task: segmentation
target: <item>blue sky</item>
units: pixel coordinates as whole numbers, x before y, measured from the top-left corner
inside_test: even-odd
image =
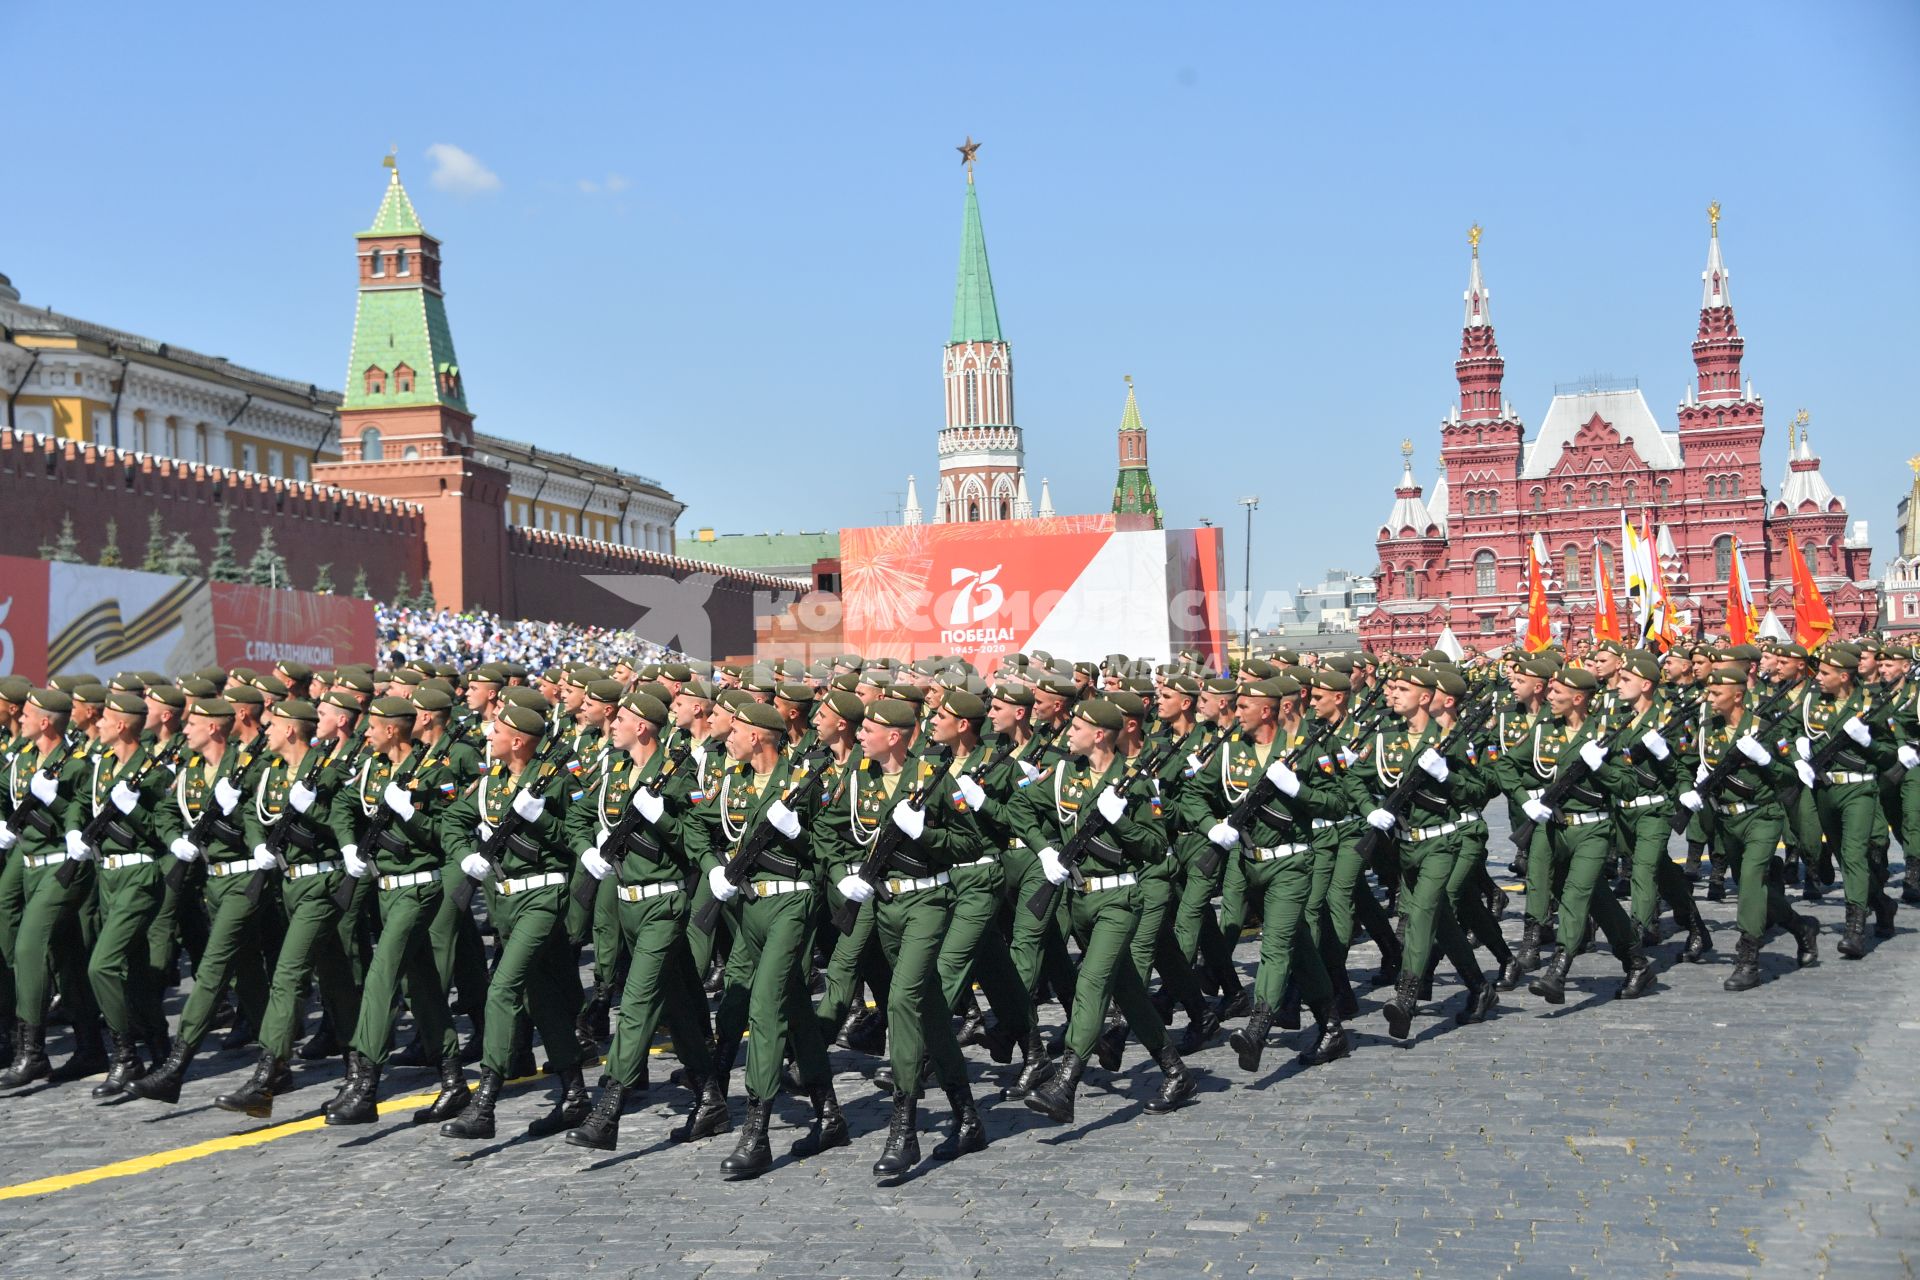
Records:
[[[1880,566],[1920,436],[1911,405],[1920,170],[1920,6],[1840,4],[1717,6],[825,6],[391,7],[302,16],[295,7],[10,6],[0,22],[17,122],[8,201],[0,202],[0,267],[29,300],[328,387],[342,385],[353,311],[352,237],[375,213],[391,143],[425,225],[444,240],[449,309],[479,426],[657,476],[688,504],[680,532],[813,529],[890,520],[909,471],[929,499],[965,179],[953,146],[981,138],[980,197],[1032,477],[1049,476],[1060,511],[1106,509],[1126,373],[1135,377],[1168,521],[1231,524],[1230,580],[1240,581],[1238,496],[1256,491],[1255,588],[1311,583],[1330,565],[1367,571],[1407,435],[1429,487],[1457,351],[1468,225],[1478,221],[1511,402],[1535,430],[1556,384],[1593,372],[1638,378],[1664,424],[1687,383],[1707,237],[1705,205],[1716,198],[1749,375],[1768,404],[1768,487],[1785,471],[1785,424],[1805,406],[1831,483],[1871,526]]]

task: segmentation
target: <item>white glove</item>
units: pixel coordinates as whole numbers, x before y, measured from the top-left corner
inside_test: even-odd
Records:
[[[1066,883],[1071,877],[1068,869],[1061,860],[1059,852],[1050,846],[1040,850],[1038,857],[1043,869],[1043,874],[1050,884],[1059,885]]]
[[[1186,776],[1191,777],[1197,774],[1205,764],[1196,753],[1190,753],[1186,758]]]
[[[342,845],[341,851],[343,863],[349,876],[356,879],[364,878],[370,869],[367,862],[359,856],[357,845]]]
[[[183,836],[175,839],[170,846],[170,851],[177,860],[189,864],[199,859],[201,855],[199,849]]]
[[[16,835],[6,823],[0,821],[0,853],[10,849],[17,839]]]
[[[1357,753],[1350,748],[1343,747],[1338,754],[1342,767],[1351,767],[1359,758]]]
[[[1816,780],[1816,776],[1810,763],[1805,760],[1795,760],[1795,769],[1798,776],[1803,785],[1809,788],[1814,787]]]
[[[596,881],[605,879],[612,870],[612,866],[595,847],[583,851],[581,855],[582,866]]]
[[[1432,747],[1427,747],[1417,759],[1418,766],[1437,782],[1444,782],[1449,778],[1450,770],[1444,758]]]
[[[523,786],[512,801],[512,809],[524,822],[531,823],[537,822],[545,812],[545,800]]]
[[[1901,765],[1908,769],[1920,768],[1920,753],[1912,744],[1904,744],[1898,748],[1897,757]]]
[[[864,903],[874,896],[875,889],[871,883],[857,875],[850,874],[837,881],[837,887],[844,898],[856,904]]]
[[[1113,786],[1109,784],[1096,799],[1096,808],[1109,825],[1116,824],[1124,817],[1128,807],[1124,798],[1117,792]]]
[[[263,843],[254,847],[249,864],[249,869],[256,872],[274,870],[277,865],[276,860]]]
[[[65,833],[66,856],[68,860],[77,861],[86,861],[91,859],[93,855],[79,830],[70,830]]]
[[[213,798],[218,804],[223,815],[231,815],[241,799],[241,793],[229,779],[223,777],[216,781],[213,788]]]
[[[1384,832],[1392,831],[1396,824],[1396,820],[1390,812],[1382,808],[1374,808],[1367,813],[1366,820],[1370,826],[1377,830]]]
[[[307,813],[317,798],[317,792],[301,781],[295,780],[288,789],[288,802],[296,812],[303,814]]]
[[[490,840],[494,832],[493,825],[484,821],[477,821],[476,826],[476,833],[482,843]]]
[[[892,823],[910,839],[918,839],[924,831],[926,823],[925,811],[912,804],[904,803],[895,807],[891,813]]]
[[[408,793],[396,783],[390,781],[382,795],[386,805],[404,822],[409,821],[415,816],[415,808]]]
[[[1870,745],[1871,733],[1867,726],[1856,716],[1852,716],[1842,724],[1843,731],[1858,744],[1862,746]]]
[[[1586,764],[1590,771],[1597,772],[1601,767],[1606,757],[1606,748],[1597,741],[1591,739],[1581,745],[1579,752],[1580,757]]]
[[[1037,779],[1041,776],[1041,770],[1036,766],[1025,760],[1018,760],[1018,764],[1025,776],[1026,780],[1030,782]]]
[[[956,785],[960,796],[968,808],[978,813],[984,812],[987,805],[987,797],[985,791],[974,778],[964,774],[959,777]]]
[[[1709,776],[1710,770],[1706,763],[1703,761],[1697,765],[1695,778],[1696,783],[1704,781]]]
[[[109,799],[123,815],[130,815],[139,804],[139,795],[123,780],[116,783],[110,792]]]
[[[708,884],[713,897],[720,902],[726,902],[737,896],[740,891],[739,887],[728,881],[724,874],[724,869],[718,865],[708,871]]]
[[[1208,830],[1207,837],[1213,844],[1223,849],[1233,849],[1239,842],[1241,837],[1237,829],[1223,819]]]
[[[1753,735],[1750,733],[1740,738],[1735,744],[1742,754],[1755,764],[1764,766],[1770,763],[1770,757],[1765,746]]]
[[[1523,812],[1536,823],[1545,823],[1550,822],[1553,816],[1553,810],[1538,799],[1530,799],[1522,805]]]
[[[1809,738],[1805,736],[1800,736],[1795,739],[1795,752],[1802,760],[1811,760],[1811,744]]]
[[[35,770],[31,776],[29,787],[30,792],[44,804],[49,805],[54,803],[58,795],[58,776],[48,776],[44,771]]]
[[[460,866],[463,873],[470,878],[483,881],[491,873],[487,862],[478,852],[466,855],[461,861]]]
[[[664,813],[664,799],[658,793],[643,787],[635,791],[632,802],[642,817],[650,824],[657,823]]]
[[[788,839],[798,838],[801,824],[797,814],[783,800],[775,799],[766,812],[768,820],[781,835]]]
[[[1699,812],[1704,806],[1704,801],[1696,790],[1690,789],[1680,795],[1679,799],[1683,806],[1692,812]]]
[[[1642,742],[1655,759],[1663,761],[1667,759],[1670,753],[1668,745],[1664,737],[1655,729],[1651,729],[1642,737]]]

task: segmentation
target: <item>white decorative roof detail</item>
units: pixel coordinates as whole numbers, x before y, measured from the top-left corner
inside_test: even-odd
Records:
[[[1432,498],[1428,505],[1430,516],[1438,525],[1443,537],[1447,532],[1450,504],[1450,490],[1446,472],[1443,466],[1432,490]]]
[[[1711,234],[1709,254],[1706,268],[1703,272],[1703,289],[1702,310],[1731,306],[1728,272],[1723,262],[1716,227]]]
[[[1615,390],[1589,391],[1555,396],[1541,425],[1539,436],[1525,446],[1522,479],[1535,479],[1547,476],[1559,461],[1562,451],[1596,413],[1630,443],[1648,465],[1657,470],[1678,469],[1681,465],[1677,433],[1663,432],[1638,388]]]
[[[1403,476],[1396,493],[1396,500],[1389,517],[1382,530],[1387,537],[1398,536],[1403,530],[1411,528],[1415,536],[1425,536],[1429,528],[1437,525],[1421,495],[1422,491],[1413,478],[1410,456],[1403,461]]]
[[[1810,444],[1803,433],[1783,483],[1779,501],[1790,514],[1798,512],[1804,503],[1812,502],[1817,510],[1824,511],[1837,497],[1824,478],[1818,464],[1818,459],[1811,454]],[[1803,468],[1793,467],[1792,461],[1813,462],[1814,466]],[[1842,508],[1846,505],[1842,498]]]

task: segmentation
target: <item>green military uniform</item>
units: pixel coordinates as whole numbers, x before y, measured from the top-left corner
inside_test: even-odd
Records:
[[[1844,727],[1869,711],[1869,699],[1856,687],[1836,698],[1814,689],[1805,694],[1788,724],[1797,736],[1795,746],[1802,761],[1821,750],[1834,733],[1844,737],[1807,791],[1812,794],[1821,835],[1830,856],[1836,852],[1845,892],[1848,932],[1839,949],[1843,957],[1864,954],[1865,921],[1870,910],[1880,917],[1883,936],[1890,933],[1897,905],[1884,891],[1886,871],[1869,856],[1875,828],[1881,821],[1876,780],[1882,755],[1891,754],[1884,741],[1861,744]],[[1874,725],[1861,724],[1870,736]]]
[[[1615,807],[1614,833],[1627,864],[1630,885],[1630,914],[1648,941],[1658,941],[1655,924],[1657,903],[1664,899],[1689,930],[1689,943],[1680,958],[1696,964],[1710,951],[1710,936],[1692,900],[1692,884],[1667,854],[1673,833],[1672,806],[1688,727],[1678,708],[1658,689],[1644,713],[1630,706],[1623,709],[1616,753],[1624,767],[1621,789],[1612,796]],[[1679,741],[1670,745],[1666,734],[1673,733]]]
[[[55,983],[75,997],[76,1013],[93,1023],[91,987],[86,980],[86,953],[79,945],[79,912],[94,890],[95,871],[84,867],[65,888],[58,884],[53,874],[67,858],[62,817],[71,798],[86,785],[88,762],[64,743],[43,754],[29,741],[15,751],[8,767],[3,816],[10,841],[9,868],[18,897],[19,913],[12,931],[0,932],[0,949],[15,977],[15,1060],[0,1087],[18,1087],[48,1073],[44,1050],[45,1018]],[[56,706],[67,696],[40,693]]]

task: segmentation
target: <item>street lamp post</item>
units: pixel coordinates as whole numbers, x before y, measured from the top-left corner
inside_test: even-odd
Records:
[[[1243,599],[1243,657],[1251,657],[1251,627],[1253,612],[1251,593],[1251,535],[1252,517],[1260,502],[1260,498],[1256,495],[1239,498],[1239,504],[1246,508],[1246,526],[1245,569]]]

